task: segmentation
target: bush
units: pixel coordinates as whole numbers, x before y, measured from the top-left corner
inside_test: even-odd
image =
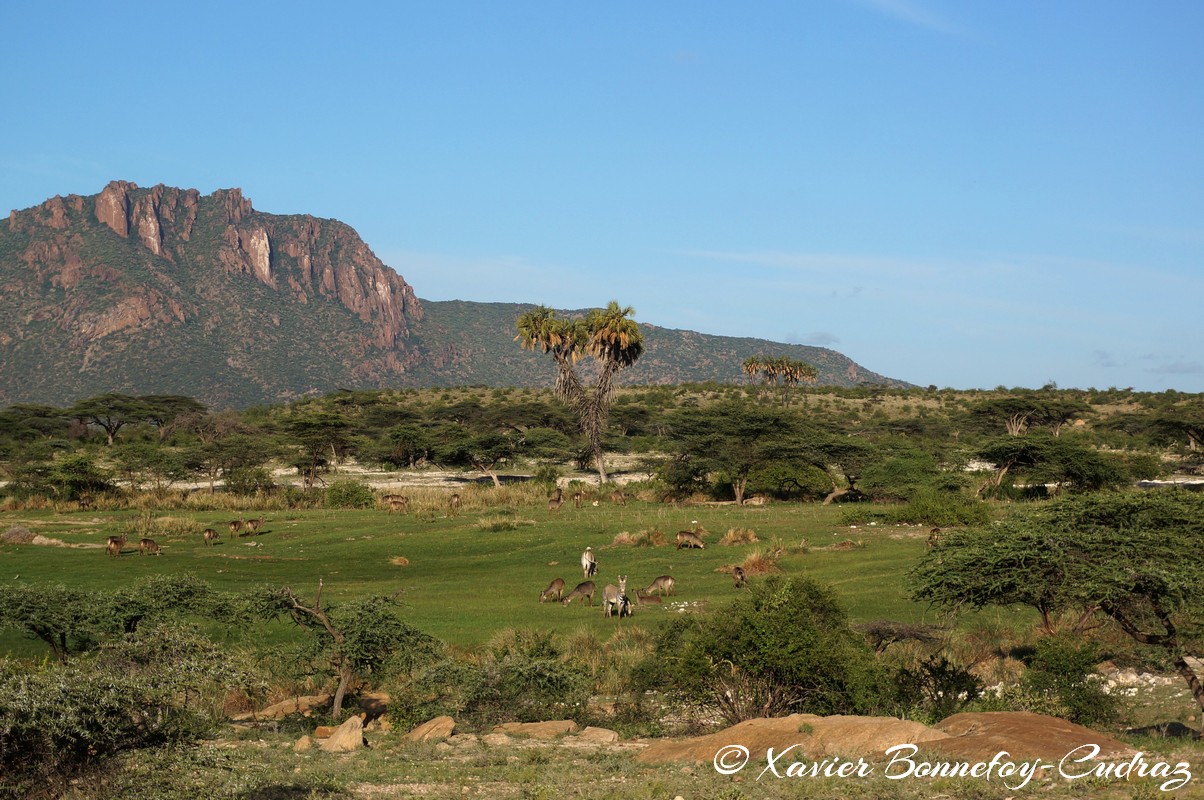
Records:
[[[271,474],[264,468],[256,467],[245,467],[232,470],[225,475],[225,484],[227,491],[239,495],[254,495],[260,493],[269,493],[274,490],[276,486]]]
[[[1095,670],[1100,658],[1098,647],[1094,643],[1059,636],[1042,639],[1038,642],[1034,653],[1027,661],[1028,668],[1021,681],[1022,688],[1033,694],[1054,700],[1066,709],[1066,718],[1075,723],[1086,725],[1107,724],[1113,722],[1119,713],[1118,700],[1105,692]]]
[[[636,679],[648,688],[659,688],[684,703],[734,723],[749,718],[801,712],[823,714],[862,714],[875,712],[887,702],[887,678],[861,637],[851,629],[833,591],[807,578],[772,578],[754,584],[738,600],[709,614],[675,620],[659,637],[655,655],[638,668]]]
[[[533,631],[506,631],[499,634],[474,658],[446,658],[421,671],[410,688],[419,700],[416,717],[428,718],[437,714],[448,714],[479,728],[505,721],[531,722],[580,716],[585,710],[592,682],[587,667],[570,660],[552,633]]]
[[[145,625],[136,632],[104,646],[92,656],[64,665],[49,665],[35,672],[12,660],[0,660],[0,772],[6,776],[5,789],[13,797],[60,796],[70,778],[87,770],[102,768],[107,760],[123,752],[200,738],[213,730],[225,685],[236,673],[218,648],[191,626]]]
[[[909,501],[901,505],[884,507],[880,506],[857,505],[846,507],[842,512],[842,523],[847,524],[862,524],[874,521],[890,524],[909,524],[930,525],[946,527],[983,525],[991,520],[991,511],[988,505],[965,494],[937,491],[929,487],[917,491]]]
[[[962,710],[967,704],[976,700],[981,692],[981,682],[965,668],[947,660],[944,656],[932,656],[914,666],[900,668],[895,677],[897,697],[903,709],[911,711],[911,716],[920,716],[930,723],[934,723]]]
[[[324,504],[326,508],[357,509],[373,508],[376,500],[372,489],[366,485],[357,481],[349,479],[334,481],[325,491]]]

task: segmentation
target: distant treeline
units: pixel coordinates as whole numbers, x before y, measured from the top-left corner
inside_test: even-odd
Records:
[[[1204,463],[1204,396],[1177,392],[1143,393],[1127,390],[998,389],[978,391],[750,385],[710,384],[623,388],[615,399],[604,438],[605,449],[669,500],[695,495],[741,501],[755,495],[798,501],[911,500],[919,493],[953,493],[980,498],[1019,498],[1106,488],[1169,475],[1198,473]],[[503,475],[535,475],[548,481],[588,466],[591,450],[575,415],[547,389],[470,388],[346,391],[286,404],[235,411],[212,411],[187,396],[104,394],[64,408],[19,403],[0,411],[0,468],[8,497],[71,502],[120,491],[165,491],[185,482],[237,493],[271,492],[275,487],[269,465],[294,467],[304,488],[320,487],[330,467],[349,460],[386,469],[459,468],[499,481]]]

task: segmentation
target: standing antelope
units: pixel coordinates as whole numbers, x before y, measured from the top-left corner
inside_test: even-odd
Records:
[[[408,513],[408,497],[400,495],[388,495],[383,498],[388,505],[390,514],[399,511],[403,513]]]
[[[598,567],[596,559],[591,547],[587,547],[581,556],[581,565],[583,569],[583,577],[587,579],[597,574]]]
[[[141,538],[139,542],[139,551],[140,555],[150,554],[161,555],[161,548],[155,541],[149,538]]]
[[[203,532],[203,536],[205,545],[208,546],[212,545],[220,536],[217,531],[211,528],[206,528]]]
[[[572,592],[561,601],[563,605],[568,606],[573,599],[581,598],[585,598],[592,608],[592,598],[595,592],[596,586],[593,581],[586,581],[577,585]]]
[[[743,588],[746,584],[746,577],[745,572],[741,566],[735,566],[732,573],[735,589]]]
[[[937,527],[931,528],[931,530],[927,539],[927,544],[929,548],[934,548],[938,547],[942,532],[941,528]]]
[[[127,541],[127,537],[125,533],[120,536],[109,536],[106,545],[106,553],[111,556],[119,557]]]
[[[582,501],[584,497],[583,492],[577,490],[572,496],[575,508],[580,508]]]
[[[645,595],[659,594],[664,595],[672,595],[675,585],[675,581],[673,577],[668,575],[663,575],[654,579],[648,587],[641,593]],[[637,591],[637,597],[641,594]]]
[[[461,496],[457,493],[453,493],[449,499],[448,506],[449,504],[449,514],[453,517],[457,515],[461,506]]]
[[[675,536],[676,549],[688,548],[693,549],[705,549],[705,544],[697,533],[690,531],[679,531]]]
[[[624,494],[621,490],[617,490],[610,495],[611,501],[616,504],[626,506],[626,499]]]
[[[246,535],[256,535],[259,529],[265,521],[264,518],[249,519],[245,523]]]
[[[619,576],[619,583],[617,587],[612,584],[608,584],[603,588],[602,600],[604,611],[604,616],[610,618],[614,613],[620,617],[632,615],[631,603],[626,593],[627,576]]]
[[[241,519],[229,521],[230,538],[233,539],[242,529],[245,522]]]
[[[547,599],[561,600],[565,585],[565,581],[561,578],[555,578],[539,596],[539,602],[542,603]]]
[[[548,502],[548,509],[549,513],[558,512],[563,502],[562,498],[554,496]]]

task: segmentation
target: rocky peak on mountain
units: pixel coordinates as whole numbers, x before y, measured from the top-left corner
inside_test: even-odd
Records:
[[[351,228],[339,222],[306,216],[280,216],[257,212],[237,187],[203,196],[195,189],[182,189],[160,185],[145,190],[127,181],[112,181],[95,197],[55,197],[32,209],[9,214],[10,231],[30,233],[30,242],[21,259],[37,272],[60,272],[48,280],[67,289],[77,287],[82,260],[73,245],[82,233],[84,218],[89,215],[120,237],[137,241],[145,250],[171,264],[196,269],[220,269],[226,276],[246,276],[305,305],[317,300],[332,300],[342,305],[370,327],[373,346],[388,350],[401,346],[409,335],[411,323],[423,315],[412,289],[398,273],[383,264]],[[118,264],[89,264],[89,268],[118,268]],[[163,265],[159,277],[166,278],[174,273]]]

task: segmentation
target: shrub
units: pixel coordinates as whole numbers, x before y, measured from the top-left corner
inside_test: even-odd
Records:
[[[276,486],[271,474],[266,469],[259,467],[244,467],[231,470],[225,475],[225,486],[229,492],[239,495],[254,495],[258,493],[268,493],[274,490]]]
[[[568,658],[552,633],[533,631],[502,631],[473,658],[445,658],[422,671],[411,684],[410,690],[418,701],[416,718],[446,713],[477,727],[508,721],[530,722],[579,716],[584,711],[592,682],[586,666]]]
[[[324,504],[327,508],[360,509],[372,508],[375,504],[375,495],[370,487],[360,482],[349,479],[334,481],[325,491]]]
[[[85,770],[103,768],[106,761],[123,752],[196,739],[213,731],[226,682],[239,679],[221,651],[193,626],[149,625],[108,644],[89,658],[32,671],[14,661],[0,659],[0,773],[6,774],[5,787],[15,797],[60,796],[68,781]]]
[[[880,709],[888,697],[886,677],[860,635],[851,629],[833,591],[807,578],[773,578],[751,585],[750,591],[731,603],[706,615],[678,619],[663,630],[654,657],[641,665],[636,678],[647,686],[659,688],[686,704],[709,713],[717,713],[731,723],[754,717],[803,712],[822,714],[864,714]]]
[[[895,677],[897,697],[901,706],[931,723],[939,721],[961,710],[968,704],[977,699],[981,691],[981,682],[965,668],[950,661],[942,655],[930,657],[912,667],[906,666],[900,668]]]
[[[1114,721],[1119,711],[1117,700],[1105,692],[1094,668],[1101,661],[1097,645],[1061,636],[1043,638],[1038,642],[1034,654],[1027,659],[1027,669],[1021,682],[1023,688],[1034,695],[1050,698],[1065,707],[1067,720],[1085,725],[1106,724]]]

